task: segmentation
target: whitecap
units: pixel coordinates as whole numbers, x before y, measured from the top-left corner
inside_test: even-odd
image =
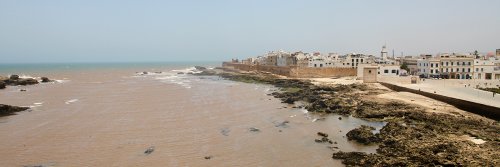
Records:
[[[65,101],[65,104],[70,104],[78,101],[80,99],[73,99]]]

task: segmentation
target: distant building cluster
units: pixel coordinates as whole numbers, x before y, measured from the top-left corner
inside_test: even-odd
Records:
[[[233,63],[239,63],[249,65],[280,66],[284,66],[304,68],[354,68],[362,72],[363,68],[367,67],[371,68],[376,67],[377,75],[388,76],[413,75],[423,78],[463,79],[500,80],[500,49],[496,49],[496,54],[491,53],[487,55],[482,55],[477,52],[465,54],[449,53],[442,53],[434,55],[423,54],[419,56],[408,56],[394,57],[394,54],[389,58],[386,46],[383,46],[379,56],[352,53],[341,55],[337,53],[331,53],[323,54],[318,52],[306,53],[301,51],[293,52],[289,52],[281,50],[277,51],[272,51],[260,56],[244,59],[240,61],[233,59]]]

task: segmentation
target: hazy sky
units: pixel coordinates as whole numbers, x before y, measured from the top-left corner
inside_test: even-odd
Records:
[[[341,1],[327,0],[323,1],[307,0],[300,1],[286,0],[281,1],[265,0],[184,0],[174,1],[80,0],[0,0],[0,63],[31,62],[99,62],[122,61],[176,61],[221,60],[239,57],[257,56],[272,50],[336,52],[342,54],[352,52],[378,55],[383,44],[387,43],[389,50],[394,49],[398,56],[402,53],[409,54],[448,52],[471,52],[477,49],[481,52],[491,52],[500,47],[500,0],[347,0]]]

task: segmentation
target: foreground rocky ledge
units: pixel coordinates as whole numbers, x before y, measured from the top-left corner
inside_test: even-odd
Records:
[[[29,107],[21,107],[8,105],[2,104],[0,104],[0,117],[5,116],[13,115],[17,112],[24,111],[29,109]]]
[[[482,117],[459,114],[429,113],[421,107],[408,104],[397,101],[386,100],[386,101],[377,100],[375,95],[390,92],[387,90],[377,89],[364,84],[360,84],[329,86],[321,86],[312,84],[308,80],[286,79],[263,73],[256,73],[244,74],[232,72],[228,73],[224,72],[217,75],[227,79],[249,83],[259,83],[272,84],[282,90],[271,94],[275,97],[279,98],[285,103],[293,104],[296,100],[306,102],[305,108],[312,112],[332,113],[344,115],[348,115],[367,120],[388,122],[377,134],[373,134],[370,127],[360,127],[348,132],[348,139],[365,144],[379,144],[376,154],[370,154],[359,152],[334,152],[332,158],[339,159],[348,166],[498,166],[500,154],[500,127],[497,121],[490,120]],[[484,144],[476,144],[470,141],[471,136],[484,140]]]

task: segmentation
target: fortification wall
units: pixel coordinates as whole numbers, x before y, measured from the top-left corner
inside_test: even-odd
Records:
[[[289,77],[308,78],[318,78],[333,77],[356,76],[356,69],[350,68],[311,68],[305,67],[289,66],[285,67],[275,66],[251,65],[236,63],[224,62],[223,67],[227,68],[231,68],[244,71],[259,71],[272,73]]]

